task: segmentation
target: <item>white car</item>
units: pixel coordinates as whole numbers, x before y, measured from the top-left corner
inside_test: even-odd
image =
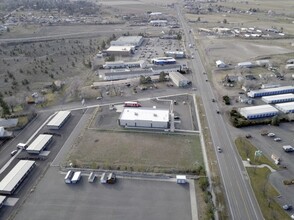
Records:
[[[291,219],[294,219],[294,214],[292,214],[291,217]]]
[[[222,149],[218,146],[217,145],[217,150],[220,154],[222,151]]]
[[[275,134],[274,133],[270,133],[266,136],[271,137],[275,137]]]
[[[274,141],[278,142],[281,141],[281,138],[274,138]]]

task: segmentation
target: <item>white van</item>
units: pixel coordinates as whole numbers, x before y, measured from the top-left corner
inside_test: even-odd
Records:
[[[17,146],[18,149],[26,149],[27,147],[27,145],[23,143],[18,143]]]

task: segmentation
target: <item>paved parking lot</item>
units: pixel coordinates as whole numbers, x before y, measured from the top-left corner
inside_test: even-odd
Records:
[[[179,185],[173,182],[167,182],[147,180],[125,179],[119,179],[117,183],[113,185],[101,185],[98,180],[94,183],[87,183],[87,176],[83,176],[81,182],[75,185],[68,185],[64,183],[64,175],[61,175],[56,167],[51,167],[39,184],[23,205],[15,218],[17,220],[29,219],[34,220],[68,219],[75,220],[88,219],[86,220],[97,219],[101,220],[108,219],[131,220],[129,219],[144,220],[156,219],[165,220],[192,220],[189,190],[189,185]]]

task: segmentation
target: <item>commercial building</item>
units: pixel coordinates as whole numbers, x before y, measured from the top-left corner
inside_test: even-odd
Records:
[[[27,148],[26,151],[29,153],[34,154],[38,154],[52,141],[53,137],[53,135],[44,134],[40,134]]]
[[[268,104],[280,103],[294,101],[294,94],[290,93],[288,94],[283,94],[271,96],[266,96],[262,97],[262,101],[263,101]]]
[[[135,127],[146,128],[167,129],[169,126],[169,110],[165,109],[143,108],[124,108],[118,120],[118,124],[121,126],[126,127]]]
[[[191,81],[185,77],[185,76],[178,72],[169,72],[169,76],[172,81],[176,86],[181,87],[186,87],[190,85],[191,85]]]
[[[110,44],[112,46],[131,46],[138,47],[143,43],[144,39],[142,36],[124,36],[120,37],[116,40],[115,41],[111,41]]]
[[[20,160],[5,177],[4,177],[0,183],[0,193],[2,194],[6,194],[10,195],[14,193],[14,192],[24,179],[29,173],[35,165],[35,161],[29,160]]]
[[[141,61],[129,62],[120,61],[110,62],[105,62],[105,64],[103,66],[104,69],[109,69],[126,68],[144,68],[146,65],[144,60],[139,60]]]
[[[47,127],[51,129],[60,129],[62,126],[67,120],[71,115],[71,112],[69,111],[60,111],[48,122]]]
[[[160,65],[171,64],[175,64],[176,62],[176,60],[172,57],[157,57],[159,58],[155,58],[151,60],[152,63],[156,65]]]
[[[274,95],[289,93],[293,93],[294,91],[294,86],[284,86],[280,87],[272,88],[256,90],[252,90],[246,94],[248,95],[248,96],[253,98],[258,97]]]
[[[277,115],[279,111],[277,109],[270,105],[259,105],[261,106],[256,106],[240,108],[239,111],[239,113],[243,116],[248,119],[255,119],[260,118],[269,117]]]
[[[167,20],[151,20],[150,23],[152,26],[166,26],[167,24]]]
[[[178,58],[185,58],[185,52],[181,51],[168,51],[164,52],[165,56],[169,57]]]
[[[276,104],[275,107],[284,113],[294,113],[294,102],[288,102],[286,103]]]
[[[102,73],[99,78],[103,78],[105,80],[110,81],[123,79],[134,78],[142,76],[148,77],[146,76],[152,76],[159,75],[161,71],[166,72],[178,71],[182,69],[181,65],[168,65],[166,66],[154,66],[149,69],[139,70],[132,71],[132,70],[123,71],[113,72],[114,71],[110,72]]]
[[[106,55],[122,56],[130,56],[134,53],[135,47],[133,46],[111,46],[106,50],[104,51],[108,54]]]

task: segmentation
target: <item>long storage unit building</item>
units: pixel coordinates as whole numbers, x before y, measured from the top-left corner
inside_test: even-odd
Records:
[[[248,96],[253,98],[258,97],[274,95],[289,93],[294,93],[294,86],[284,86],[280,87],[272,88],[256,90],[252,90],[246,94],[248,95]]]
[[[288,94],[283,94],[271,96],[266,96],[262,97],[262,101],[263,101],[268,104],[280,103],[294,101],[294,94],[290,93]]]
[[[276,104],[275,107],[284,113],[294,113],[294,102],[286,102],[288,103],[284,103]]]
[[[269,117],[277,115],[279,111],[277,109],[270,105],[259,105],[261,106],[256,106],[240,108],[239,111],[239,113],[243,116],[248,119],[255,119],[260,118]]]
[[[47,125],[50,129],[60,129],[62,126],[67,120],[71,115],[71,112],[69,111],[59,111],[49,122]]]
[[[12,169],[2,180],[0,183],[0,193],[2,194],[6,194],[10,195],[14,193],[14,192],[28,174],[32,169],[35,165],[35,161],[29,160],[20,160]]]
[[[38,154],[52,141],[53,137],[53,135],[44,134],[40,134],[27,148],[26,151],[29,153],[34,154]]]

